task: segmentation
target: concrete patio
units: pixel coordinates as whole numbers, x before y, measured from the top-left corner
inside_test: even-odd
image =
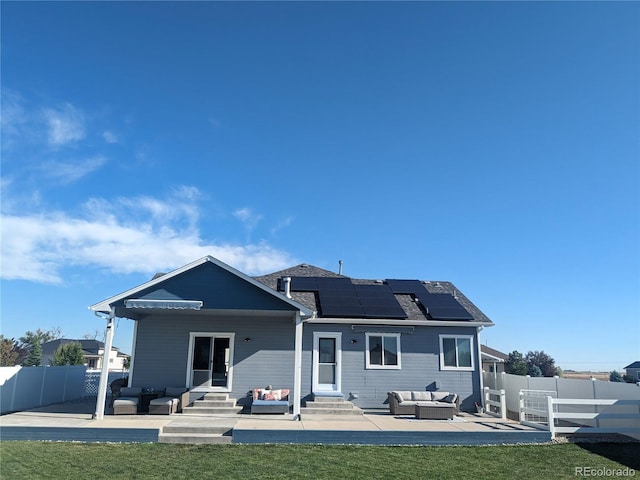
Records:
[[[107,415],[101,420],[93,420],[94,400],[53,405],[22,412],[11,413],[0,417],[0,438],[4,440],[51,440],[97,442],[156,442],[187,443],[303,443],[336,444],[411,445],[462,445],[532,443],[544,443],[550,441],[550,433],[521,425],[515,422],[480,414],[462,413],[453,420],[419,420],[411,416],[393,416],[387,411],[369,411],[361,415],[306,415],[299,421],[293,421],[290,415],[250,415],[246,414],[203,416],[177,414],[173,415]]]

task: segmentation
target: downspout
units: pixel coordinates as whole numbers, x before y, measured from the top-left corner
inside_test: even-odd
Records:
[[[480,333],[483,329],[483,326],[476,327],[477,331],[476,337],[477,351],[478,371],[479,375],[480,391],[481,404],[483,408],[486,408],[485,404],[484,395],[484,386],[482,364],[482,358],[480,337]]]
[[[107,383],[108,385],[109,363],[109,357],[112,347],[114,331],[115,307],[111,306],[109,315],[107,320],[106,335],[102,363],[102,369],[101,373],[95,412],[92,419],[103,420],[105,410]],[[96,315],[104,319],[105,318],[100,316],[100,312],[95,312]]]
[[[303,323],[301,318],[300,311],[296,311],[295,318],[295,336],[294,359],[294,379],[293,412],[293,420],[300,420],[301,394],[302,362],[302,351],[303,329]]]

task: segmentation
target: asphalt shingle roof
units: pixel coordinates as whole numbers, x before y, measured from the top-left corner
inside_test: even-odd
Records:
[[[349,278],[354,285],[378,285],[381,281],[377,279],[357,279],[338,274],[321,268],[306,264],[301,264],[296,266],[254,278],[272,289],[277,290],[279,280],[284,277],[310,277],[333,278]],[[475,322],[481,322],[490,325],[494,324],[484,313],[450,282],[446,281],[427,281],[423,283],[428,292],[436,294],[441,293],[453,295],[464,308],[473,317]],[[412,295],[408,294],[395,294],[396,299],[407,315],[407,320],[431,320],[416,303]],[[292,291],[291,295],[293,299],[315,311],[320,311],[317,296],[312,292],[302,292]]]

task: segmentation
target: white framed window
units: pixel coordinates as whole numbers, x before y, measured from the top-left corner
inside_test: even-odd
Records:
[[[366,359],[365,361],[367,369],[401,369],[401,350],[400,333],[378,333],[372,332],[366,334]]]
[[[441,370],[455,370],[474,371],[474,359],[473,336],[469,335],[439,335],[440,345],[440,366]]]

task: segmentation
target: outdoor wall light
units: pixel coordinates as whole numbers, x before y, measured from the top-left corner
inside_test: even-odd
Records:
[[[247,337],[245,339],[244,337],[244,342],[251,342],[251,338]]]
[[[357,343],[357,340],[355,339],[351,339],[350,343],[353,344]]]

